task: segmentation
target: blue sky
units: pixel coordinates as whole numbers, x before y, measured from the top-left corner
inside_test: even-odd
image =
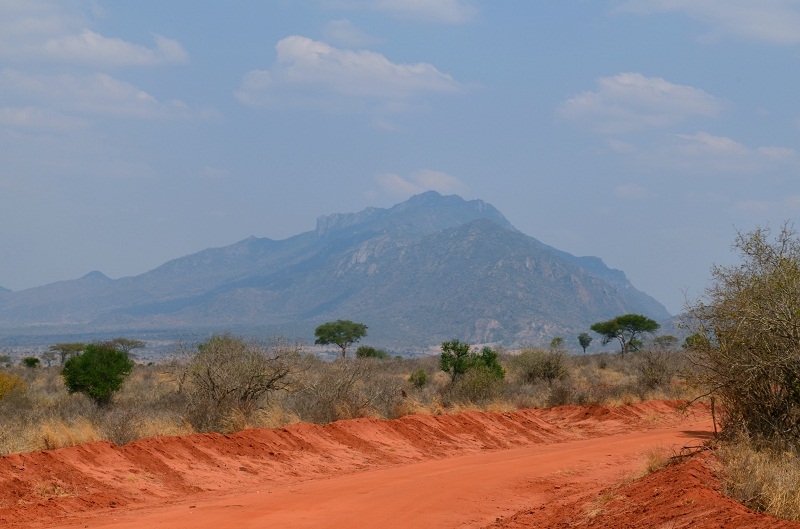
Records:
[[[800,210],[800,0],[329,0],[147,1],[0,0],[0,286],[19,290],[99,270],[114,278],[142,273],[176,257],[254,236],[280,239],[313,229],[318,215],[390,206],[428,188],[494,204],[521,231],[575,255],[597,255],[676,313],[708,284],[710,265],[735,262],[729,247],[737,232],[794,219]]]

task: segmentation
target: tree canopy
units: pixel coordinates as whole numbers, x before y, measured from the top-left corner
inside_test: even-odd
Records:
[[[361,323],[357,323],[349,320],[338,320],[334,322],[329,322],[319,325],[315,330],[316,339],[315,344],[320,345],[334,344],[340,347],[342,358],[346,358],[346,352],[348,347],[362,338],[367,335],[367,326]]]
[[[625,314],[606,321],[593,324],[590,329],[603,337],[601,342],[605,345],[614,340],[619,341],[621,348],[621,354],[628,352],[639,342],[638,337],[645,333],[654,333],[660,328],[660,324],[653,320],[643,315],[635,314]]]
[[[117,337],[105,343],[110,346],[125,353],[129,355],[132,350],[146,347],[146,343],[142,341],[134,339],[130,339],[121,337]]]
[[[103,406],[108,404],[113,394],[120,389],[125,379],[132,372],[133,364],[126,353],[104,344],[88,344],[82,352],[68,359],[65,364],[62,374],[66,385],[70,393],[80,392],[89,396],[98,404]]]
[[[584,355],[587,348],[594,339],[588,333],[584,332],[578,335],[578,341],[583,350]]]
[[[49,346],[49,351],[56,353],[60,356],[61,364],[64,364],[67,358],[84,350],[87,344],[80,342],[74,342],[70,343],[60,343]]]

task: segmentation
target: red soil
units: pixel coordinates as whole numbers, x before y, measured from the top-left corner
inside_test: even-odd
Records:
[[[16,529],[54,527],[176,528],[263,527],[382,527],[477,527],[517,528],[524,527],[800,527],[751,512],[719,494],[712,458],[702,455],[620,487],[616,485],[643,468],[648,448],[679,449],[686,445],[700,446],[711,428],[708,410],[697,406],[682,414],[677,403],[652,402],[624,407],[567,407],[499,413],[468,412],[456,415],[410,416],[391,421],[360,419],[320,426],[300,424],[277,430],[256,429],[225,436],[216,434],[146,439],[123,446],[102,442],[57,450],[10,455],[0,459],[0,527]]]

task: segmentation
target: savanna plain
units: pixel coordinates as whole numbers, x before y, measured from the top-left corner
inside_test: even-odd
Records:
[[[0,374],[0,522],[3,527],[267,527],[800,527],[765,513],[797,519],[791,504],[796,475],[787,475],[786,451],[755,450],[752,443],[714,436],[723,411],[714,409],[695,376],[693,351],[652,345],[626,354],[568,355],[557,346],[494,352],[499,371],[476,363],[461,373],[446,370],[440,356],[412,359],[384,357],[365,347],[363,355],[327,362],[305,352],[303,345],[279,337],[261,343],[229,334],[212,337],[200,346],[180,346],[169,361],[150,365],[138,364],[107,402],[66,388],[61,367],[9,367]],[[753,478],[755,468],[761,469],[763,483]],[[784,489],[774,482],[779,469]]]

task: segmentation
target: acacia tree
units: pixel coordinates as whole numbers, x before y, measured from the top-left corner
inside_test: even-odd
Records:
[[[578,339],[579,343],[583,350],[584,355],[587,348],[593,340],[593,339],[588,333],[584,332],[578,335]]]
[[[58,354],[62,365],[66,362],[67,358],[79,353],[85,349],[86,343],[76,342],[70,343],[61,343],[55,344],[49,347],[49,351]]]
[[[367,335],[367,326],[361,323],[357,323],[349,320],[338,320],[334,322],[329,322],[322,324],[315,329],[315,333],[316,339],[315,344],[322,345],[334,344],[340,347],[342,358],[346,357],[347,346],[348,347],[362,338]]]
[[[713,282],[705,291],[703,298],[688,307],[689,326],[695,332],[685,344],[695,353],[695,360],[711,393],[721,398],[725,415],[723,422],[724,430],[743,431],[757,439],[768,439],[795,445],[800,438],[800,237],[791,225],[785,223],[773,241],[769,228],[760,228],[745,234],[739,233],[733,245],[742,258],[742,264],[725,267],[715,265],[711,270]]]
[[[602,336],[602,344],[605,345],[614,340],[619,341],[621,348],[621,354],[624,354],[639,342],[638,337],[645,333],[653,333],[660,328],[660,324],[653,320],[642,315],[636,314],[626,314],[607,321],[595,323],[589,328],[593,331]]]
[[[105,343],[110,346],[125,353],[129,355],[132,350],[146,347],[146,343],[142,341],[134,339],[130,339],[121,337],[117,337]]]

